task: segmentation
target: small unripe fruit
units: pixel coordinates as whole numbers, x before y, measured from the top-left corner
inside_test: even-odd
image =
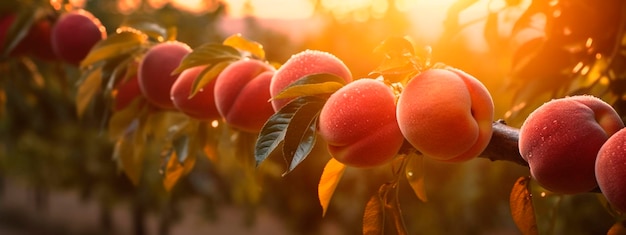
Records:
[[[190,98],[192,92],[193,84],[200,74],[207,66],[198,66],[184,70],[173,85],[171,91],[171,98],[176,108],[180,111],[193,118],[201,120],[214,120],[220,118],[220,116],[215,105],[214,90],[216,79],[213,80],[202,87]]]
[[[305,76],[320,73],[326,73],[333,74],[344,79],[346,83],[352,82],[352,74],[345,64],[335,56],[329,53],[315,50],[305,50],[305,51],[295,54],[282,65],[276,72],[271,81],[270,90],[271,96],[274,97],[278,95],[282,90],[295,81]],[[273,99],[271,103],[274,111],[277,111],[288,103],[292,99]]]
[[[140,88],[143,94],[150,103],[159,108],[174,110],[176,109],[170,96],[172,86],[178,77],[178,74],[172,75],[172,72],[177,68],[184,57],[192,51],[189,46],[181,42],[173,41],[169,41],[156,45],[148,50],[141,61],[138,68],[138,79]]]
[[[598,185],[601,191],[605,196],[609,203],[616,209],[622,212],[626,212],[626,129],[622,128],[622,129],[610,137],[603,145],[599,151],[595,164],[595,172]]]
[[[320,112],[319,121],[319,134],[327,142],[329,151],[332,157],[345,165],[362,168],[379,166],[388,162],[397,154],[404,140],[396,121],[396,114],[395,96],[391,88],[380,81],[372,79],[359,79],[348,84],[338,90],[330,96]]]
[[[106,29],[94,15],[83,9],[65,13],[61,16],[55,24],[52,30],[52,44],[54,51],[59,58],[71,64],[77,65],[84,59],[95,44],[101,40],[106,38]]]
[[[621,129],[624,125],[615,110],[607,103],[596,97],[584,95],[551,100],[533,111],[523,123],[519,133],[519,147],[521,156],[528,162],[531,175],[540,185],[549,190],[558,193],[570,194],[588,192],[597,186],[594,170],[596,158],[599,150],[609,136]]]
[[[487,147],[492,135],[492,125],[494,113],[494,105],[489,93],[482,83],[472,76],[456,69],[430,69],[423,72],[410,80],[402,92],[398,101],[397,115],[400,128],[407,141],[425,156],[435,160],[449,162],[461,162],[475,158]]]
[[[269,86],[275,70],[272,66],[259,60],[245,59],[233,63],[224,69],[216,79],[215,89],[215,100],[218,111],[227,124],[235,128],[246,132],[255,133],[259,132],[265,123],[274,113],[271,105],[268,101],[270,98]]]

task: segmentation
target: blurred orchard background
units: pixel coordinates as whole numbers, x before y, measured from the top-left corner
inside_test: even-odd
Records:
[[[433,59],[464,70],[481,80],[493,95],[497,119],[505,119],[510,126],[518,127],[531,110],[551,98],[577,93],[591,93],[606,99],[623,114],[622,86],[608,81],[621,81],[625,69],[624,44],[625,5],[620,0],[333,0],[4,0],[0,4],[0,16],[32,6],[46,7],[53,11],[63,8],[84,8],[101,20],[109,34],[128,16],[150,16],[165,26],[177,28],[177,40],[187,43],[193,48],[208,42],[221,42],[227,37],[237,33],[264,46],[268,60],[283,63],[292,55],[306,49],[326,50],[344,61],[356,78],[365,77],[380,63],[382,56],[374,53],[375,46],[391,36],[409,36],[418,47],[432,46]],[[77,67],[56,60],[27,56],[0,58],[0,234],[361,234],[363,210],[368,199],[388,177],[388,169],[347,169],[323,218],[317,195],[317,186],[324,164],[329,158],[323,147],[293,172],[283,177],[278,174],[262,177],[261,183],[232,180],[235,173],[225,174],[209,159],[199,158],[189,175],[182,177],[171,191],[164,190],[158,167],[145,167],[142,185],[133,185],[112,158],[113,143],[103,133],[103,118],[92,112],[79,119],[75,111],[76,83],[80,75]],[[425,170],[428,202],[421,202],[409,188],[401,189],[400,198],[407,228],[416,234],[520,234],[510,216],[508,199],[511,188],[517,177],[528,175],[528,168],[509,162],[494,162],[480,158],[461,164],[429,163]],[[535,197],[539,227],[548,234],[603,234],[613,221],[593,194],[565,196],[544,194]],[[260,198],[254,202],[238,200],[246,190],[235,190],[245,184],[257,184],[261,189]],[[237,147],[225,144],[218,152]]]

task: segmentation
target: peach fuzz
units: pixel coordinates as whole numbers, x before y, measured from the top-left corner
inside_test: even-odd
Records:
[[[174,110],[176,109],[170,97],[171,88],[178,77],[178,74],[174,75],[171,74],[179,65],[183,58],[192,51],[190,47],[182,42],[174,41],[170,41],[158,44],[149,49],[140,62],[138,69],[138,79],[141,91],[148,101],[155,106],[162,109],[167,109]]]
[[[101,40],[106,38],[106,29],[99,20],[91,13],[85,10],[80,9],[62,14],[52,29],[52,36],[51,40],[53,49],[56,55],[63,60],[71,64],[77,65],[84,59],[95,44]]]
[[[335,56],[327,52],[312,50],[306,50],[299,53],[292,55],[276,72],[271,80],[270,91],[272,97],[276,96],[291,83],[307,75],[322,73],[326,73],[333,74],[342,78],[348,83],[352,81],[352,74],[345,64]],[[274,111],[277,111],[288,103],[292,99],[278,99],[271,102]]]
[[[545,103],[532,112],[523,123],[519,133],[519,147],[521,156],[529,163],[531,176],[542,186],[548,190],[558,193],[570,194],[588,192],[597,186],[594,169],[597,154],[600,148],[609,137],[624,126],[619,116],[611,106],[598,98],[586,95],[555,99]]]
[[[404,139],[396,121],[396,114],[395,96],[392,90],[381,81],[370,79],[358,79],[341,88],[331,95],[321,110],[319,118],[319,135],[326,140],[330,154],[338,161],[348,166],[364,168],[378,166],[388,162],[397,154],[404,141]]]
[[[275,69],[267,63],[258,60],[246,59],[232,63],[228,66],[218,75],[214,89],[215,101],[218,111],[224,119],[226,123],[235,128],[246,132],[255,133],[259,132],[265,123],[274,113],[271,105],[268,101],[270,98],[269,88],[271,79],[275,72]]]
[[[490,141],[492,134],[492,125],[494,113],[494,106],[491,96],[485,86],[478,80],[472,76],[460,70],[454,69],[431,69],[422,72],[409,81],[398,99],[397,110],[398,123],[403,134],[409,143],[427,157],[435,160],[447,162],[461,162],[475,158],[484,150]]]
[[[214,91],[215,83],[215,79],[203,86],[193,97],[189,97],[192,92],[193,84],[200,74],[207,66],[198,66],[196,67],[190,68],[183,71],[173,85],[170,92],[171,98],[176,108],[180,111],[193,118],[200,120],[213,120],[221,118],[215,104]]]
[[[602,146],[599,151],[595,164],[595,172],[598,185],[601,191],[612,206],[619,211],[626,212],[626,129],[623,128],[610,137]]]

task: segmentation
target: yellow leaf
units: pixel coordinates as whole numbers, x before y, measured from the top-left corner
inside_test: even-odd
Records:
[[[262,45],[260,43],[253,41],[251,41],[245,38],[240,34],[236,34],[231,36],[224,40],[223,45],[226,45],[231,46],[240,50],[247,51],[258,58],[258,59],[263,60],[265,59],[265,52]]]
[[[202,71],[198,77],[194,81],[192,85],[192,91],[190,95],[189,94],[189,99],[190,99],[207,84],[209,83],[219,75],[226,67],[232,63],[234,62],[230,60],[226,60],[228,61],[223,61],[218,63],[214,65],[209,66]]]
[[[130,125],[134,122],[139,122],[139,115],[143,112],[142,108],[145,101],[143,98],[138,98],[133,100],[129,106],[123,109],[113,113],[109,121],[108,126],[108,134],[110,140],[115,140],[119,138],[124,135]]]
[[[90,51],[86,57],[81,62],[80,67],[84,68],[97,62],[117,57],[122,55],[133,51],[139,48],[147,39],[147,35],[134,32],[124,31],[117,34],[111,36],[104,40],[98,42]]]
[[[511,191],[510,198],[510,207],[513,220],[517,226],[524,235],[531,235],[538,234],[538,230],[535,217],[533,204],[532,203],[531,194],[528,188],[528,184],[530,181],[530,177],[520,177],[516,182],[513,187]]]
[[[324,82],[322,83],[310,84],[291,86],[283,90],[279,94],[272,98],[274,100],[292,98],[303,96],[307,96],[323,94],[330,94],[334,92],[345,85],[338,82]]]
[[[138,185],[140,181],[142,173],[143,167],[143,156],[139,148],[136,148],[134,138],[135,132],[130,133],[125,135],[116,142],[114,148],[113,158],[120,164],[121,168],[134,185]]]
[[[422,155],[418,155],[414,153],[407,156],[407,164],[405,170],[406,178],[411,187],[416,195],[421,201],[425,202],[428,200],[424,184],[424,164]]]
[[[326,165],[321,176],[318,187],[318,195],[323,211],[323,217],[326,212],[331,198],[346,168],[345,165],[337,161],[333,158],[331,158]]]
[[[102,79],[102,71],[101,67],[100,67],[90,72],[80,85],[79,85],[77,93],[76,102],[77,114],[80,119],[83,115],[85,110],[90,103],[96,93],[98,92],[101,87]]]
[[[163,185],[165,189],[169,192],[175,185],[181,177],[187,174],[192,170],[194,165],[195,165],[196,157],[192,156],[187,157],[182,164],[178,161],[178,156],[176,155],[176,151],[172,151],[172,153],[168,161],[165,172],[165,176],[163,180]]]

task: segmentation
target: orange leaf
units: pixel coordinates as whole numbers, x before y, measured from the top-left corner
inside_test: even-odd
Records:
[[[409,155],[407,160],[408,162],[405,169],[406,178],[411,187],[416,195],[421,201],[425,202],[428,200],[424,184],[424,167],[423,156],[413,153]]]
[[[163,184],[165,188],[168,193],[173,188],[180,178],[180,177],[189,173],[195,164],[196,158],[192,156],[187,157],[181,165],[176,154],[176,151],[172,151],[172,153],[169,158],[166,168],[165,172],[165,176],[163,180]]]
[[[332,158],[331,158],[326,165],[323,172],[319,182],[318,189],[318,195],[323,211],[323,217],[326,212],[331,198],[346,168],[346,166]]]
[[[528,185],[530,181],[530,177],[520,177],[516,182],[513,187],[511,191],[510,198],[510,207],[512,216],[515,223],[520,230],[523,235],[538,234],[538,230],[536,222],[534,208],[532,202],[531,193],[529,192]]]

